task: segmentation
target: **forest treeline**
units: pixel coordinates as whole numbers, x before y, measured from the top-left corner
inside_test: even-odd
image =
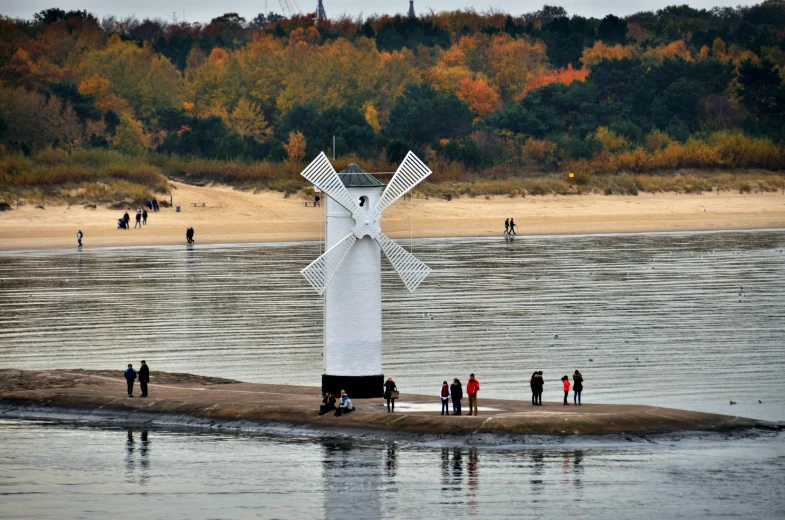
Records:
[[[0,186],[29,186],[93,181],[98,187],[123,181],[159,186],[163,175],[279,186],[299,185],[296,174],[303,162],[335,147],[344,162],[351,160],[389,171],[411,148],[433,165],[435,181],[468,181],[573,171],[583,180],[599,174],[644,174],[683,169],[756,168],[775,171],[785,169],[785,0],[767,0],[751,7],[700,9],[677,5],[620,18],[612,15],[600,19],[571,16],[562,8],[551,6],[517,17],[498,12],[450,11],[412,18],[401,16],[350,17],[314,22],[314,15],[285,18],[270,12],[248,20],[230,12],[205,24],[94,17],[86,11],[44,10],[29,20],[0,19]]]

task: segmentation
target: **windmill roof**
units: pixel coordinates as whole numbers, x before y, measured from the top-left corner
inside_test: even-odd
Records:
[[[340,179],[346,187],[377,187],[384,186],[384,184],[356,164],[352,163],[338,173]]]

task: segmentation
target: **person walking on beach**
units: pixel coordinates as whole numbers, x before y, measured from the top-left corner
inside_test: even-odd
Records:
[[[130,221],[130,217],[127,211],[126,211],[123,216],[122,218],[125,223],[125,225],[124,229],[130,229],[129,223]]]
[[[452,400],[453,406],[453,415],[462,415],[461,405],[461,401],[463,397],[463,393],[462,386],[458,378],[454,378],[453,384],[450,387],[450,395]]]
[[[141,228],[142,225],[141,222],[142,213],[140,208],[138,208],[137,211],[135,219],[135,225],[134,229],[138,228],[137,227]]]
[[[509,223],[509,234],[511,235],[515,235],[515,226],[514,219],[512,218],[510,218]]]
[[[451,394],[450,393],[450,389],[448,385],[447,381],[444,381],[442,386],[440,390],[441,406],[441,415],[449,415],[449,411],[448,406],[450,399]]]
[[[77,236],[78,246],[79,247],[81,248],[82,246],[82,242],[83,234],[81,230],[78,230]]]
[[[146,398],[148,395],[148,384],[150,379],[149,370],[145,360],[141,360],[141,367],[138,373],[138,379],[140,383],[141,393],[141,398]]]
[[[186,231],[186,235],[187,243],[189,244],[193,244],[194,242],[194,238],[193,240],[194,234],[194,230],[192,227],[188,227]]]
[[[148,214],[147,209],[142,208],[142,219],[143,225],[146,225],[147,221]]]
[[[568,401],[567,401],[570,388],[570,382],[568,376],[564,375],[562,379],[563,384],[564,396],[564,400],[563,405],[569,405]]]
[[[542,371],[537,371],[533,377],[533,390],[535,394],[535,404],[541,406],[542,404],[542,396],[544,384]]]
[[[509,219],[506,219],[504,224],[505,228],[505,235],[509,233]]]
[[[395,383],[390,376],[384,384],[385,391],[384,392],[384,397],[386,400],[388,412],[394,412],[395,401],[398,397],[398,392],[397,387]]]
[[[480,389],[480,385],[479,381],[475,377],[473,373],[471,373],[467,385],[467,393],[469,400],[469,415],[472,415],[472,409],[474,412],[474,416],[478,415],[477,394]]]
[[[127,368],[125,371],[124,376],[127,382],[128,397],[130,398],[133,397],[133,390],[134,382],[136,378],[136,371],[133,369],[132,364],[128,364]]]
[[[581,373],[577,370],[575,370],[573,377],[574,405],[581,405],[581,394],[583,387],[583,378]]]

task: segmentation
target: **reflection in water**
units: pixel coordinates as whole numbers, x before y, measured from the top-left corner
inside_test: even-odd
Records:
[[[189,434],[155,431],[155,450],[150,449],[150,438],[145,431],[66,427],[0,419],[0,472],[2,476],[2,515],[12,518],[87,518],[104,520],[132,510],[137,518],[409,518],[426,519],[552,517],[587,518],[702,518],[724,516],[742,518],[779,518],[785,507],[783,460],[784,432],[747,433],[743,437],[705,436],[682,442],[591,442],[591,448],[571,449],[538,446],[491,448],[400,446],[278,439],[212,434]]]
[[[343,520],[349,518],[381,518],[381,481],[383,463],[379,449],[365,449],[356,447],[350,444],[338,444],[324,443],[323,448],[323,458],[322,462],[324,486],[325,518],[329,520]]]
[[[133,430],[129,429],[127,431],[125,455],[126,482],[135,482],[141,485],[146,485],[150,478],[149,446],[148,431],[145,430],[141,432],[141,442],[137,453],[136,443]],[[137,470],[137,461],[138,463],[138,473]]]

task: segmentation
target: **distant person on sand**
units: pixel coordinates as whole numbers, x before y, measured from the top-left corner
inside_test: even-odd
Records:
[[[474,416],[478,415],[477,394],[480,389],[480,385],[479,381],[475,377],[473,373],[471,373],[469,379],[466,390],[469,400],[469,415],[472,415],[472,409],[474,412]]]
[[[510,218],[509,223],[509,229],[510,227],[509,234],[511,235],[515,235],[515,226],[514,219],[512,218]]]
[[[535,389],[535,378],[537,375],[537,371],[534,371],[530,379],[530,386],[532,394],[532,405],[536,405],[537,403],[537,393]]]
[[[506,219],[504,224],[505,228],[505,234],[508,234],[509,232],[509,219]]]
[[[138,208],[137,211],[135,219],[135,225],[134,229],[138,228],[137,227],[141,228],[142,225],[141,222],[142,213],[140,208]]]
[[[136,378],[136,371],[133,369],[132,364],[128,364],[127,368],[125,371],[124,376],[127,382],[128,397],[130,398],[133,397],[133,390],[134,382]]]
[[[322,402],[324,403],[320,407],[319,415],[323,415],[331,411],[336,410],[336,399],[333,395],[328,392],[326,392]]]
[[[444,381],[442,386],[440,390],[441,406],[441,415],[449,415],[449,411],[448,407],[450,399],[450,389],[447,381]]]
[[[463,391],[462,386],[458,378],[454,378],[453,384],[450,387],[450,395],[452,400],[453,406],[453,415],[462,415],[461,406],[461,401],[463,397]]]
[[[157,199],[154,198],[152,201],[152,208],[154,212],[158,212],[159,210],[159,205]]]
[[[78,247],[82,247],[82,242],[83,234],[81,230],[78,230],[77,236],[78,246]]]
[[[192,227],[188,227],[186,231],[186,235],[187,243],[189,244],[193,244],[194,242],[194,230]]]
[[[568,376],[564,375],[562,379],[563,384],[564,396],[564,400],[563,405],[567,405],[569,404],[567,400],[570,388],[570,382]]]
[[[123,216],[123,219],[125,223],[125,228],[123,229],[130,229],[129,222],[130,224],[130,217],[127,211],[126,211]]]
[[[536,395],[535,398],[535,404],[542,406],[542,396],[544,384],[543,375],[543,371],[537,371],[533,377],[533,390]]]
[[[397,387],[395,383],[390,376],[384,384],[384,397],[386,400],[388,412],[394,412],[395,400],[398,396],[398,392]]]
[[[341,402],[338,407],[334,415],[337,416],[355,411],[352,403],[346,392],[342,390],[341,395]]]
[[[147,221],[148,214],[147,210],[143,208],[142,211],[142,219],[143,225],[146,225]]]
[[[581,394],[583,387],[583,378],[581,373],[577,370],[575,370],[573,377],[574,405],[581,405]]]
[[[148,384],[150,379],[149,368],[147,365],[145,360],[141,360],[141,367],[138,373],[138,379],[140,383],[141,392],[141,397],[146,398],[148,395]]]

